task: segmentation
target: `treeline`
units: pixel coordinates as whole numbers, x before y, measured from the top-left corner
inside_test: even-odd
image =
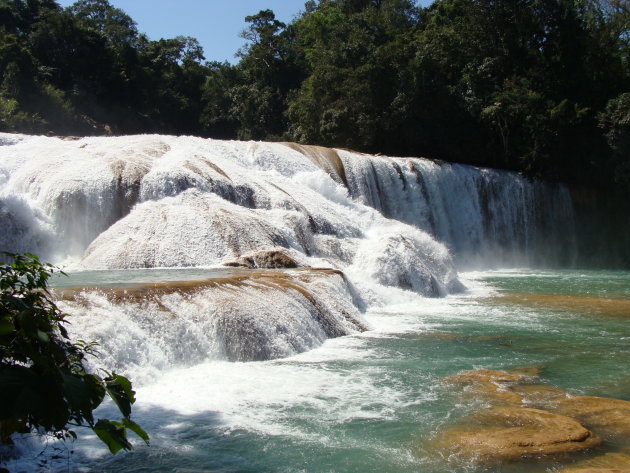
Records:
[[[152,41],[138,31],[133,19],[104,0],[81,0],[65,10],[52,0],[0,0],[0,130],[65,134],[87,134],[157,132],[225,138],[296,141],[392,155],[426,156],[445,160],[512,169],[568,182],[630,189],[630,7],[627,0],[437,0],[428,8],[417,7],[412,0],[311,0],[289,25],[278,21],[269,9],[247,18],[248,28],[242,33],[248,44],[238,52],[238,64],[207,62],[195,38],[181,37]]]

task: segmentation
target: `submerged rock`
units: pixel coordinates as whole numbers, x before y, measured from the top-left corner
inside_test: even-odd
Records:
[[[606,453],[605,455],[599,456],[579,463],[575,465],[560,471],[560,473],[630,473],[630,456],[619,453]]]
[[[259,251],[248,255],[244,255],[234,260],[223,263],[224,266],[237,267],[268,269],[291,268],[296,268],[301,266],[296,260],[283,251],[277,250],[266,250],[264,251]]]
[[[584,427],[577,421],[568,417],[537,409],[525,408],[501,407],[483,411],[468,419],[465,426],[453,428],[445,432],[439,441],[458,456],[482,462],[517,460],[552,455],[562,455],[580,452],[598,445],[602,442],[598,436]]]
[[[508,372],[484,369],[467,371],[448,377],[446,381],[452,384],[464,387],[464,393],[496,404],[518,406],[525,405],[539,407],[550,401],[569,396],[569,393],[561,389],[535,383],[542,369],[543,368],[537,366],[515,369]]]
[[[481,385],[489,383],[497,385],[502,384],[519,383],[525,381],[528,377],[518,374],[512,374],[507,372],[487,369],[482,369],[476,370],[465,371],[452,376],[446,379],[450,382],[463,385]]]
[[[475,397],[481,397],[486,400],[498,401],[502,403],[513,404],[520,404],[522,400],[520,396],[510,391],[510,385],[524,381],[523,377],[503,372],[491,370],[476,370],[459,373],[446,379],[449,383],[461,386],[467,388],[466,392],[471,394]]]

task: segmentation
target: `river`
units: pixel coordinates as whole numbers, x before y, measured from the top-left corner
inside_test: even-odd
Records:
[[[510,270],[463,273],[461,277],[470,291],[437,299],[401,292],[388,304],[364,314],[371,330],[359,334],[332,339],[310,351],[282,359],[258,362],[232,362],[207,360],[194,365],[159,369],[154,366],[134,366],[123,371],[138,380],[134,419],[150,433],[152,446],[147,447],[138,442],[133,452],[112,456],[87,432],[61,456],[53,470],[64,471],[67,455],[71,458],[71,471],[145,472],[392,472],[514,472],[523,473],[549,471],[582,458],[485,465],[454,459],[435,446],[435,437],[445,429],[484,407],[490,402],[483,396],[468,396],[445,381],[447,377],[465,370],[540,367],[540,384],[563,389],[576,395],[613,397],[630,401],[630,327],[630,272],[555,270]],[[587,456],[630,448],[630,437],[607,437],[603,445]],[[83,335],[99,335],[90,320],[75,320],[73,329]],[[24,465],[35,463],[31,454],[17,462],[27,471],[36,471]],[[152,272],[132,273],[132,280],[148,281]],[[199,277],[200,270],[188,271],[190,278]],[[115,415],[107,406],[98,413]],[[121,341],[127,335],[124,327],[119,327]],[[97,273],[103,283],[107,273]],[[183,271],[169,277],[182,278]]]
[[[151,447],[138,444],[133,452],[110,456],[86,428],[74,444],[57,444],[34,437],[20,438],[6,463],[10,471],[215,472],[525,472],[560,471],[568,462],[629,448],[630,427],[624,435],[595,431],[602,445],[577,457],[487,464],[452,452],[444,438],[478,421],[473,416],[507,396],[534,408],[540,396],[601,396],[630,401],[630,328],[630,272],[498,268],[575,268],[580,264],[571,195],[563,185],[531,180],[515,173],[417,158],[372,156],[345,150],[284,143],[236,142],[158,135],[68,138],[0,134],[0,251],[32,252],[65,269],[71,277],[53,281],[60,307],[71,315],[70,334],[76,339],[97,341],[101,356],[90,365],[130,375],[138,394],[132,417],[151,435]],[[469,370],[497,370],[520,378],[516,386],[486,383],[485,390],[453,381]],[[99,408],[98,416],[115,416],[111,405]],[[231,267],[259,259],[253,270]],[[280,269],[267,263],[279,260],[292,263]]]

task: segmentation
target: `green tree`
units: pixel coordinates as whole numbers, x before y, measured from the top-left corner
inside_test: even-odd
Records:
[[[309,4],[307,13],[296,21],[297,40],[303,50],[310,74],[297,91],[291,95],[288,112],[291,133],[298,141],[337,146],[346,146],[366,151],[389,151],[394,138],[387,131],[397,128],[399,115],[398,84],[401,67],[408,59],[409,51],[405,46],[410,32],[415,24],[417,11],[411,2],[403,0],[384,0],[380,1],[324,1]]]
[[[127,430],[134,432],[148,444],[148,436],[131,418],[131,406],[135,401],[131,383],[123,376],[106,372],[103,377],[87,371],[85,364],[86,356],[95,354],[95,345],[81,341],[71,342],[65,326],[68,317],[55,304],[47,288],[48,280],[56,270],[48,264],[42,264],[33,254],[17,255],[4,253],[14,262],[0,264],[0,395],[0,443],[9,442],[12,434],[36,431],[50,434],[59,439],[77,438],[73,428],[85,426],[91,428],[113,453],[133,447],[127,439]],[[106,395],[112,399],[122,414],[121,421],[94,418],[93,412],[103,401]]]
[[[80,0],[69,7],[69,11],[73,14],[76,19],[78,24],[88,29],[93,29],[103,36],[112,44],[118,46],[122,46],[130,43],[134,41],[138,34],[135,22],[123,11],[112,6],[108,0]]]
[[[605,109],[599,116],[599,125],[604,131],[609,145],[613,151],[613,163],[615,180],[626,192],[630,192],[630,93],[624,93],[609,101]]]
[[[152,41],[141,41],[138,49],[141,68],[141,79],[137,85],[137,93],[142,97],[141,110],[151,124],[152,131],[167,133],[196,133],[199,129],[199,118],[202,108],[201,102],[202,88],[208,71],[200,64],[204,59],[203,50],[196,39],[190,37],[178,36],[174,38]]]
[[[274,12],[270,10],[262,10],[254,15],[248,16],[244,19],[250,26],[240,34],[248,43],[237,54],[241,59],[237,67],[236,83],[229,90],[231,104],[229,113],[239,124],[237,135],[238,139],[277,139],[285,134],[287,126],[285,117],[287,94],[298,86],[302,78],[299,55],[293,47],[293,38],[294,30],[275,18]]]
[[[199,118],[204,134],[221,139],[236,139],[240,124],[237,116],[232,111],[232,88],[241,81],[242,75],[240,69],[227,63],[211,62],[206,64],[208,71],[202,90],[202,99],[203,109]]]

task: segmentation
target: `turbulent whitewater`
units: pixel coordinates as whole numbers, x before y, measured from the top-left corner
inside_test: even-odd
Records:
[[[326,338],[367,328],[360,311],[385,302],[391,292],[409,291],[426,296],[442,296],[464,290],[454,267],[567,263],[574,257],[571,203],[567,190],[560,186],[530,181],[518,174],[414,158],[392,158],[290,143],[231,142],[197,138],[150,135],[69,139],[0,134],[0,251],[33,252],[72,271],[153,268],[218,267],[241,256],[265,250],[282,250],[304,268],[331,268],[331,274],[308,278],[288,270],[285,283],[256,280],[247,284],[229,282],[221,288],[205,286],[193,295],[176,285],[142,300],[118,299],[110,292],[77,293],[68,300],[75,312],[103,312],[102,307],[122,307],[121,312],[144,314],[144,332],[152,333],[151,323],[169,311],[180,324],[186,311],[204,311],[215,336],[196,344],[204,354],[241,360],[283,357],[318,345]],[[277,302],[282,317],[296,317],[293,321],[274,319],[267,308]],[[258,348],[247,351],[247,341],[259,337]],[[229,305],[225,296],[230,291],[237,294]],[[234,309],[243,298],[250,301],[238,310]],[[216,316],[218,312],[234,314],[232,318]],[[237,341],[226,343],[229,331]],[[124,319],[131,325],[132,314]]]
[[[433,273],[447,286],[452,274],[443,268],[450,264],[445,244],[461,262],[481,258],[496,264],[533,262],[562,263],[573,257],[571,201],[565,188],[528,180],[515,173],[435,162],[426,159],[377,157],[345,151],[293,144],[215,141],[190,137],[140,136],[68,140],[3,134],[0,138],[0,214],[4,229],[0,239],[2,249],[35,251],[56,262],[75,261],[80,266],[93,269],[213,265],[243,253],[273,247],[289,248],[305,257],[318,258],[335,267],[348,267],[366,247],[379,252],[370,262],[377,266],[394,246],[403,251],[395,259],[418,258],[431,263]],[[380,268],[370,268],[377,275]]]

